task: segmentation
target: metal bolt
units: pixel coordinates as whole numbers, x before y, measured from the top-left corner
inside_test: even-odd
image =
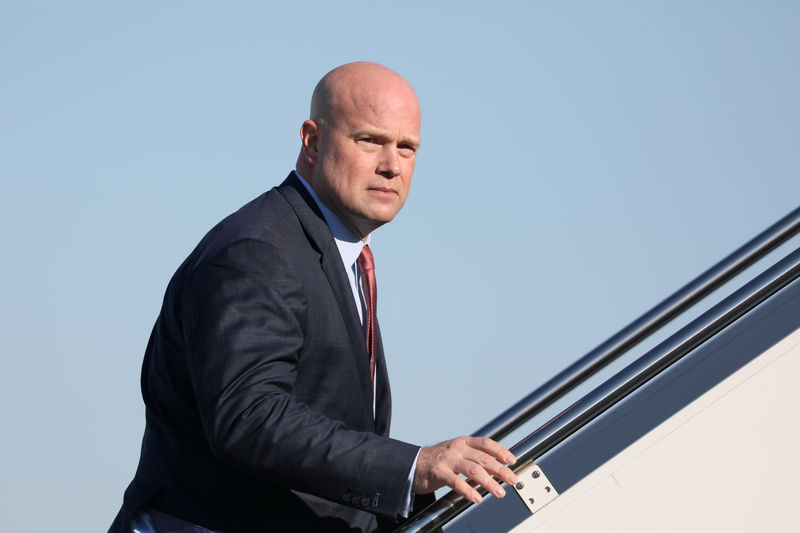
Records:
[[[546,485],[545,490],[548,494],[551,490],[552,489],[548,486],[547,487]]]
[[[519,481],[515,486],[515,487],[517,490],[521,490],[525,487],[524,486],[523,482]]]
[[[532,476],[535,479],[540,477],[540,472],[538,471],[533,471]]]

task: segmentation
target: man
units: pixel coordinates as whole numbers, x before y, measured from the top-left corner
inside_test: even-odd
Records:
[[[249,203],[211,230],[177,271],[169,285],[145,355],[141,382],[147,421],[139,467],[111,530],[136,531],[373,531],[409,514],[413,494],[428,494],[446,484],[477,503],[481,496],[459,473],[501,497],[503,490],[491,475],[515,484],[514,474],[500,462],[514,463],[508,450],[488,439],[462,437],[424,448],[389,438],[390,388],[375,313],[375,284],[368,242],[372,231],[393,219],[406,200],[419,146],[420,110],[414,91],[402,77],[379,64],[360,62],[339,66],[321,79],[312,96],[310,119],[301,126],[302,147],[295,170],[281,185]]]

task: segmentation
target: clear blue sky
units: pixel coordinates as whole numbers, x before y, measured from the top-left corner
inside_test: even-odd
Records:
[[[380,318],[394,385],[394,436],[424,445],[473,430],[800,203],[800,4],[794,1],[554,2],[230,2],[61,2],[1,0],[0,5],[0,271],[0,380],[0,533],[65,533],[103,530],[112,520],[137,463],[144,416],[138,385],[141,358],[166,285],[175,268],[214,222],[283,179],[294,164],[312,87],[323,73],[342,63],[362,59],[381,62],[409,78],[423,106],[423,139],[410,199],[396,220],[373,234],[380,296]]]

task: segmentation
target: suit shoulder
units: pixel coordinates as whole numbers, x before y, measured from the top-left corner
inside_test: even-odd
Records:
[[[239,242],[248,241],[257,241],[279,249],[298,244],[297,236],[302,235],[302,228],[297,216],[277,189],[272,189],[246,204],[214,226],[201,240],[189,257],[189,261],[195,266],[216,255]]]

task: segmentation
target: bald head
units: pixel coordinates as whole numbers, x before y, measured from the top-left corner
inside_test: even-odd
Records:
[[[296,169],[309,183],[321,201],[335,213],[359,238],[364,238],[374,229],[392,219],[404,203],[409,189],[419,144],[420,110],[416,95],[408,82],[394,71],[376,63],[358,62],[343,65],[327,73],[316,86],[312,98],[309,118],[301,127],[302,146]]]
[[[371,102],[378,93],[385,98],[396,98],[410,102],[416,107],[416,113],[419,114],[419,105],[413,89],[404,78],[392,70],[380,64],[371,62],[354,62],[337,67],[326,74],[317,84],[312,95],[309,118],[324,127],[330,127],[332,121],[343,112]]]

